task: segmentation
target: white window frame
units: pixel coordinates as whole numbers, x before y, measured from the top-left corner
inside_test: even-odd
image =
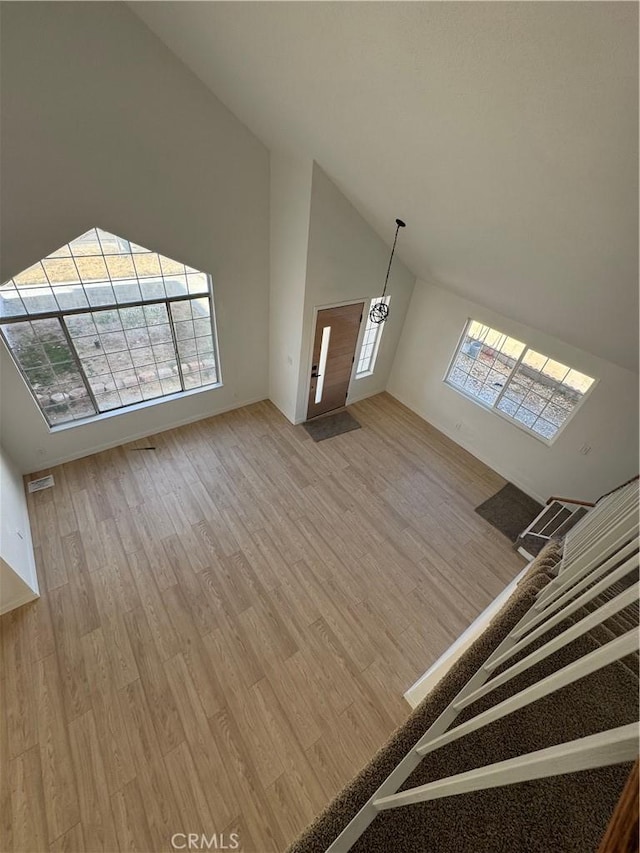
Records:
[[[385,322],[377,324],[373,324],[369,317],[370,311],[374,305],[383,302],[388,306],[390,302],[390,294],[383,298],[377,297],[372,299],[369,304],[366,315],[366,319],[361,346],[356,365],[355,379],[361,379],[373,375],[382,337]],[[361,370],[360,366],[367,333],[373,327],[376,331],[376,335],[371,354],[366,368]]]
[[[207,288],[182,295],[119,302],[103,305],[90,305],[78,308],[59,308],[45,311],[30,312],[25,309],[21,314],[0,317],[0,337],[48,428],[51,433],[99,421],[126,413],[217,388],[222,386],[212,279],[210,275],[185,266],[193,273],[204,276]],[[88,314],[93,315],[106,311],[149,306],[165,305],[178,370],[177,375],[181,389],[101,411],[73,337],[68,330],[66,320],[76,315]],[[80,379],[87,391],[87,396],[95,410],[94,414],[59,422],[52,422],[49,418],[7,337],[3,329],[14,324],[45,319],[57,320],[59,324]],[[181,364],[174,319],[171,309],[172,304],[182,302],[193,302],[206,298],[208,302],[216,381],[191,388],[186,387]],[[148,253],[159,257],[158,253],[143,249],[131,243],[136,254]],[[86,281],[78,274],[79,282],[84,290]],[[49,283],[55,298],[56,285]],[[57,256],[56,251],[43,260]],[[139,285],[141,280],[136,271],[136,279]],[[91,232],[74,239],[80,240]],[[155,277],[165,279],[162,271],[160,275]],[[76,241],[72,240],[63,250]],[[106,255],[103,249],[101,253],[104,259]],[[74,262],[75,256],[69,255]],[[108,236],[117,236],[104,232]],[[46,270],[41,260],[41,267]]]
[[[600,381],[598,378],[589,376],[592,382],[563,423],[551,438],[547,438],[534,430],[529,426],[497,408],[497,406],[517,372],[528,351],[539,352],[535,347],[529,346],[525,341],[520,341],[524,346],[511,371],[494,402],[490,403],[471,393],[450,380],[450,376],[469,330],[471,324],[475,322],[488,327],[491,330],[507,337],[513,337],[492,326],[470,317],[466,321],[443,378],[443,382],[447,387],[489,412],[496,415],[547,446],[552,446]],[[554,380],[551,376],[546,378],[560,388],[564,383]],[[552,355],[544,357],[552,359]]]

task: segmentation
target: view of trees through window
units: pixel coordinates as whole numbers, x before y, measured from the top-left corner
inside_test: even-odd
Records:
[[[99,229],[91,230],[0,286],[0,331],[27,384],[50,425],[69,422],[219,382],[214,333],[212,290],[208,275]]]

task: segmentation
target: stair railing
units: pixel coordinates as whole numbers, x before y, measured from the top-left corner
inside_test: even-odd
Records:
[[[524,707],[638,650],[640,639],[637,629],[630,630],[456,726],[456,719],[461,711],[638,600],[640,595],[639,583],[635,583],[611,598],[598,600],[596,609],[566,627],[553,637],[495,676],[494,671],[601,594],[605,590],[639,568],[638,483],[632,482],[602,499],[566,534],[559,572],[546,586],[533,605],[503,640],[328,848],[326,853],[346,853],[381,811],[453,795],[635,760],[638,753],[638,726],[637,722],[515,757],[400,792],[398,790],[426,755]]]

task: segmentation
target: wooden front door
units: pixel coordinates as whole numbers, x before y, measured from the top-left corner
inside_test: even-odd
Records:
[[[365,303],[360,303],[320,310],[317,316],[313,352],[311,379],[307,415],[307,420],[345,405],[351,376],[359,330]]]

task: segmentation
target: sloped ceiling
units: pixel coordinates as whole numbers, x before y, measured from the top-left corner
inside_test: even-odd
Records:
[[[419,278],[438,284],[618,364],[638,370],[638,6],[634,3],[466,3],[142,2],[128,5],[266,145],[315,159],[382,237],[392,241],[395,216],[406,218],[399,255]]]

